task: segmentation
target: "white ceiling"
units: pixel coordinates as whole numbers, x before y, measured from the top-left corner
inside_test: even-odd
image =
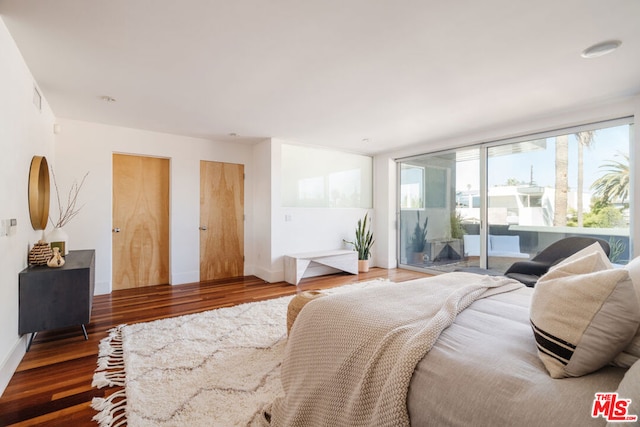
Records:
[[[487,0],[483,1],[387,0],[0,0],[0,13],[56,116],[61,117],[215,139],[237,133],[236,139],[271,137],[371,154],[458,135],[640,94],[640,0]],[[580,58],[582,49],[607,39],[622,39],[622,47],[610,55],[592,59]],[[100,101],[103,94],[117,99],[115,103]]]

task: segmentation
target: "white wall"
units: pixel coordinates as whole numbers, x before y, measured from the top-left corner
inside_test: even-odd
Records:
[[[240,143],[217,142],[200,139],[107,125],[63,119],[58,119],[60,130],[55,139],[55,157],[54,168],[62,194],[66,194],[74,179],[80,179],[88,170],[89,174],[80,196],[79,205],[84,203],[82,210],[64,229],[69,235],[69,249],[96,249],[96,294],[110,293],[112,286],[112,153],[120,153],[170,158],[170,280],[172,285],[199,281],[199,258],[200,160],[245,164],[245,202],[246,224],[252,224],[254,212],[254,178],[252,146]],[[252,255],[253,227],[245,225],[245,245],[246,249],[245,274],[252,274],[254,260]]]
[[[78,180],[89,170],[89,175],[80,196],[81,212],[64,228],[69,235],[70,250],[91,248],[96,250],[96,294],[109,293],[112,287],[111,280],[112,154],[116,152],[169,158],[171,165],[170,275],[172,285],[199,281],[199,160],[209,160],[245,164],[246,179],[245,184],[245,274],[253,274],[269,282],[284,281],[283,254],[344,248],[343,239],[353,240],[356,222],[368,212],[376,224],[374,212],[366,209],[306,208],[283,208],[280,201],[281,159],[281,144],[286,142],[273,139],[264,141],[252,146],[217,142],[140,130],[58,118],[60,130],[55,139],[55,161],[53,165],[61,192],[66,193],[74,179]],[[292,220],[285,221],[285,214]],[[374,244],[374,258],[377,249]]]
[[[374,158],[374,206],[376,217],[374,232],[376,239],[376,251],[374,251],[374,259],[373,264],[379,267],[386,268],[395,268],[397,265],[395,250],[388,250],[396,247],[397,225],[397,185],[396,187],[397,173],[396,162],[391,158],[384,156],[378,156]]]
[[[18,336],[18,273],[27,266],[27,256],[30,248],[42,235],[42,231],[34,231],[31,226],[28,208],[28,178],[31,159],[35,155],[44,155],[51,161],[53,152],[53,114],[45,99],[42,99],[42,111],[38,111],[32,102],[34,86],[34,80],[4,23],[0,17],[0,93],[0,166],[0,219],[17,219],[17,226],[12,228],[9,237],[0,237],[0,395],[4,390],[24,354],[26,340]]]
[[[396,191],[379,191],[386,183],[391,182],[395,184],[396,176],[395,159],[426,153],[516,137],[623,117],[635,116],[635,130],[632,142],[631,161],[635,166],[635,175],[632,179],[632,206],[637,206],[636,201],[640,200],[640,185],[633,185],[639,180],[640,168],[638,163],[640,155],[640,95],[619,101],[607,101],[579,110],[567,112],[560,112],[544,117],[533,118],[523,122],[483,129],[470,134],[434,141],[427,141],[405,149],[380,154],[374,157],[376,168],[376,195],[375,206],[377,214],[395,212],[396,204]],[[396,260],[396,237],[378,241],[377,259],[381,266],[384,260],[388,260],[388,265],[395,265],[389,260]],[[633,250],[634,256],[640,256],[640,207],[633,210],[633,221],[637,226],[630,231],[635,243]],[[384,232],[380,223],[377,229],[379,234]],[[395,220],[387,222],[395,227]]]
[[[253,160],[255,176],[254,185],[254,204],[256,213],[252,223],[254,239],[252,243],[252,252],[254,255],[255,265],[254,274],[259,277],[269,282],[277,281],[272,271],[271,252],[271,222],[272,214],[271,193],[272,195],[271,170],[271,140],[269,139],[255,145],[253,153]]]
[[[271,139],[271,167],[270,171],[271,191],[271,239],[270,243],[271,253],[271,262],[269,275],[268,281],[279,281],[284,280],[284,265],[283,256],[287,254],[336,249],[340,248],[351,249],[352,247],[344,244],[343,239],[351,240],[355,239],[355,229],[358,219],[362,218],[368,211],[373,223],[374,228],[376,219],[372,210],[356,208],[296,208],[282,207],[281,198],[281,145],[289,142],[277,139]],[[373,264],[375,265],[376,243],[372,251],[374,258]]]

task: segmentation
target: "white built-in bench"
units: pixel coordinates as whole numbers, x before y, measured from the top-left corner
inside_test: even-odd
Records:
[[[328,251],[324,251],[294,254],[284,256],[284,267],[285,281],[289,283],[297,285],[303,277],[313,277],[322,275],[331,274],[341,271],[347,272],[353,274],[358,274],[358,253],[352,250],[332,250]]]

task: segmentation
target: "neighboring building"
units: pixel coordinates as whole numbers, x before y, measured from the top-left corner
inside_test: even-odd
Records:
[[[553,226],[555,189],[546,187],[534,186],[498,186],[489,188],[488,223],[495,225],[549,226]],[[480,222],[480,196],[478,191],[469,190],[456,193],[457,210],[465,222]],[[568,196],[568,211],[577,211],[577,195],[576,191],[569,191]],[[583,200],[587,201],[591,199],[591,193],[583,193]],[[582,208],[584,213],[589,212],[588,204]]]

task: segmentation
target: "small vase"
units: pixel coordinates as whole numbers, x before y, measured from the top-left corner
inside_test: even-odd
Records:
[[[60,247],[60,253],[64,256],[68,254],[69,250],[68,240],[68,236],[64,229],[60,227],[55,227],[47,236],[47,240],[51,245],[53,247]]]
[[[47,263],[48,266],[54,268],[61,267],[65,264],[65,260],[62,256],[58,247],[54,247],[53,250],[53,255],[49,261]]]
[[[358,260],[358,272],[368,272],[369,270],[369,260]]]

